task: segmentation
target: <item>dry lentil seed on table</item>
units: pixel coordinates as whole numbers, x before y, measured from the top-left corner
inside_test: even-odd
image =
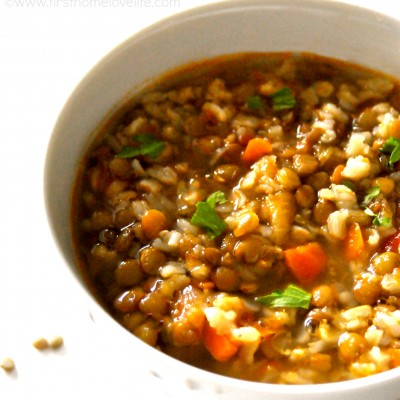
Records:
[[[139,96],[111,119],[88,151],[78,174],[73,207],[74,240],[81,269],[97,298],[121,325],[151,346],[181,360],[207,370],[242,379],[283,384],[322,383],[353,379],[382,372],[400,365],[400,230],[400,162],[400,83],[381,74],[338,61],[307,54],[243,54],[202,62],[166,76]]]
[[[3,359],[0,365],[1,368],[5,371],[9,373],[11,373],[15,368],[15,364],[12,358],[6,357],[8,358]]]
[[[32,343],[35,348],[40,351],[48,348],[49,346],[49,345],[48,341],[44,338],[38,338]]]
[[[64,340],[61,336],[57,335],[52,337],[49,339],[49,344],[50,348],[55,350],[60,348],[63,346],[64,342]]]
[[[62,336],[56,335],[48,339],[41,337],[36,339],[32,344],[37,350],[42,351],[48,349],[56,350],[62,347],[64,343],[64,340]]]

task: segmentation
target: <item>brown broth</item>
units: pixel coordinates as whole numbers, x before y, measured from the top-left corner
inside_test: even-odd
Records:
[[[163,76],[119,110],[97,137],[80,165],[72,208],[73,238],[79,267],[97,299],[120,324],[147,343],[176,358],[201,368],[241,379],[275,383],[321,383],[352,379],[380,372],[398,365],[398,340],[380,318],[384,312],[392,319],[400,304],[399,291],[388,283],[396,280],[400,263],[396,244],[385,250],[382,245],[397,232],[399,187],[396,173],[398,164],[390,165],[388,150],[382,151],[387,140],[400,139],[399,86],[395,80],[382,74],[340,61],[302,53],[251,54],[225,56],[185,66]],[[302,279],[291,269],[288,255],[291,249],[304,250],[309,243],[317,243],[327,261],[311,279]],[[198,205],[215,192],[223,192],[227,203],[216,205],[216,216],[227,226],[214,237],[203,227],[190,224]],[[285,289],[290,283],[313,295],[309,307],[264,307],[256,300],[261,296]],[[217,340],[227,336],[234,353],[225,360],[220,360],[207,339],[210,328],[217,332]],[[119,153],[127,146],[139,149],[138,139],[162,144],[160,152],[124,158]],[[272,147],[250,163],[242,161],[250,142],[258,137]],[[281,110],[275,110],[274,97],[282,88],[288,89],[295,102]],[[302,258],[305,268],[313,268],[322,261],[313,255],[311,260]],[[376,362],[370,352],[375,346],[380,349],[381,358]],[[385,273],[377,273],[376,257],[381,257]],[[371,326],[387,338],[382,341]],[[348,321],[346,311],[355,313]],[[365,200],[372,189],[376,194]],[[247,339],[249,332],[258,339]],[[223,319],[235,315],[229,323]],[[213,319],[211,312],[221,316]]]

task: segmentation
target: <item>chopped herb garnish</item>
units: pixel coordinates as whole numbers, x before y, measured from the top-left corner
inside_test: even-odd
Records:
[[[165,146],[164,142],[156,138],[151,134],[140,134],[133,137],[132,140],[138,143],[138,146],[125,146],[116,156],[120,158],[132,158],[136,157],[140,155],[146,155],[154,159],[158,157],[163,150]]]
[[[218,191],[213,193],[209,196],[205,202],[198,202],[196,205],[196,211],[193,215],[190,222],[195,225],[203,229],[213,238],[218,236],[226,229],[227,225],[223,219],[216,213],[215,208],[217,204],[223,204],[226,200],[225,196],[222,192]]]
[[[247,105],[250,110],[254,110],[254,111],[258,110],[262,110],[264,107],[264,105],[260,97],[261,96],[255,95],[254,96],[250,96],[247,101]]]
[[[217,204],[222,204],[226,202],[226,199],[224,193],[220,191],[216,191],[209,196],[206,201],[212,208],[215,208]]]
[[[366,191],[366,194],[363,200],[362,205],[365,206],[380,194],[380,188],[379,186],[375,186],[370,188]]]
[[[367,215],[371,216],[376,217],[376,215],[371,209],[367,208],[366,207],[364,211]]]
[[[382,153],[386,154],[390,154],[389,161],[389,166],[393,166],[396,162],[400,161],[400,140],[396,138],[392,137],[390,137],[379,150]]]
[[[355,191],[355,184],[350,180],[343,180],[342,183],[344,185],[350,189],[350,190]]]
[[[284,87],[271,95],[272,103],[273,107],[273,111],[279,111],[293,108],[296,104],[296,100],[292,92],[289,88],[285,87]]]
[[[269,307],[280,307],[301,308],[308,309],[310,305],[311,298],[311,294],[296,286],[290,283],[284,291],[275,291],[269,295],[263,296],[256,298],[256,301]]]
[[[390,227],[392,226],[392,222],[390,217],[386,217],[380,218],[376,217],[373,222],[375,221],[375,225],[378,226],[386,227]]]
[[[370,216],[375,218],[372,220],[373,225],[374,225],[378,227],[388,227],[392,226],[392,222],[390,217],[379,217],[379,215],[375,214],[370,208],[366,207],[364,210],[365,213]]]

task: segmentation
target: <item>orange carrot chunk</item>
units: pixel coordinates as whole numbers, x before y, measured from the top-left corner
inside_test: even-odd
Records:
[[[356,260],[364,254],[365,248],[365,243],[363,235],[362,229],[358,223],[352,223],[349,228],[344,242],[344,251],[345,255],[348,260]]]
[[[159,236],[160,232],[168,228],[168,221],[164,213],[158,210],[154,209],[150,209],[143,215],[141,223],[142,230],[147,239],[152,240]]]
[[[332,183],[337,184],[341,184],[343,180],[343,178],[342,173],[345,167],[344,165],[340,164],[334,170],[330,179]]]
[[[238,351],[239,345],[235,343],[226,335],[218,335],[216,329],[212,328],[207,322],[204,327],[203,336],[204,344],[206,348],[214,358],[218,361],[224,362],[229,360]]]
[[[268,140],[261,138],[257,137],[249,140],[245,149],[242,155],[242,161],[247,164],[251,164],[259,160],[263,156],[271,153],[272,149],[272,145]]]
[[[326,266],[327,262],[327,256],[325,251],[319,243],[315,242],[311,242],[311,243],[286,250],[284,254],[285,261],[287,266],[294,276],[302,283],[307,283],[311,282],[317,278]]]
[[[400,349],[390,349],[389,348],[388,353],[390,357],[390,366],[391,368],[395,368],[400,366]]]

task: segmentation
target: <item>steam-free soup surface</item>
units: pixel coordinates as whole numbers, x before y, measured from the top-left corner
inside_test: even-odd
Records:
[[[398,83],[385,76],[348,64],[307,54],[243,54],[202,62],[173,73],[142,94],[112,118],[89,149],[78,174],[73,207],[74,240],[81,269],[99,300],[121,325],[151,346],[193,365],[225,375],[248,380],[285,384],[302,384],[332,382],[372,375],[400,365],[400,264],[399,260],[400,128],[400,95]]]

